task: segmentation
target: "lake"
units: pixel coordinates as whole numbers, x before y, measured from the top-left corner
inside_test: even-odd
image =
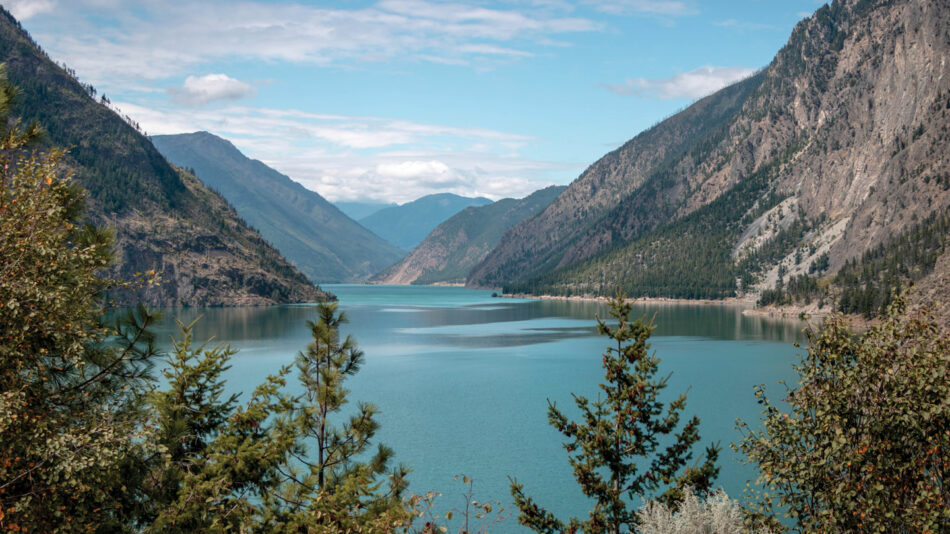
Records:
[[[603,373],[600,362],[607,340],[595,332],[594,314],[607,315],[604,304],[593,302],[491,298],[491,292],[449,287],[327,285],[351,321],[342,330],[355,338],[366,355],[364,368],[348,382],[351,403],[370,401],[381,409],[378,441],[393,447],[397,461],[412,466],[410,492],[438,491],[445,495],[436,502],[441,510],[464,506],[463,487],[452,478],[463,473],[474,479],[475,499],[509,502],[508,476],[518,477],[529,495],[563,519],[573,514],[585,517],[589,506],[573,478],[559,434],[547,424],[547,399],[574,415],[571,392],[596,398]],[[801,339],[804,324],[743,315],[734,305],[666,304],[636,306],[635,315],[655,316],[656,328],[650,342],[661,360],[660,375],[671,373],[669,398],[688,389],[687,413],[700,415],[701,445],[718,441],[722,445],[719,484],[734,498],[756,474],[728,446],[739,438],[735,420],[758,421],[759,409],[753,397],[753,385],[768,384],[774,398],[781,395],[780,379],[795,383],[794,363],[802,351],[792,345]],[[268,374],[289,363],[311,341],[305,321],[316,318],[312,305],[290,305],[252,308],[166,309],[166,319],[159,329],[160,340],[175,332],[173,316],[186,323],[203,314],[196,330],[196,340],[214,337],[239,349],[226,378],[232,391],[250,392]],[[514,515],[495,530],[506,532],[519,531]]]

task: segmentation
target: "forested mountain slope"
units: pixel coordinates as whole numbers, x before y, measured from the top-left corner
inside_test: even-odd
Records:
[[[404,253],[345,215],[335,206],[319,195],[259,161],[248,158],[228,141],[207,132],[153,136],[152,141],[162,154],[174,164],[193,169],[202,181],[225,197],[242,217],[312,280],[323,282],[361,281],[399,260]]]
[[[634,295],[723,298],[755,287],[771,287],[779,277],[806,273],[813,262],[827,254],[826,272],[834,273],[848,261],[898,235],[950,203],[950,143],[950,10],[943,0],[837,0],[800,22],[770,65],[751,78],[716,93],[640,135],[591,166],[543,213],[510,229],[496,249],[471,273],[470,286],[503,286],[512,291],[571,293],[607,293],[619,287]]]
[[[16,109],[25,120],[37,120],[46,129],[49,144],[69,149],[69,164],[74,168],[77,181],[88,191],[88,215],[94,223],[116,229],[116,265],[110,274],[127,280],[151,269],[162,273],[159,285],[142,291],[112,295],[121,303],[143,301],[152,305],[239,305],[320,300],[326,296],[243,222],[225,201],[194,178],[173,168],[138,130],[128,124],[106,105],[106,100],[96,101],[93,88],[80,84],[73,75],[50,60],[8,12],[0,8],[0,62],[5,62],[9,80],[21,89],[21,101]]]
[[[466,208],[439,225],[404,259],[373,278],[377,282],[387,284],[408,284],[459,283],[464,282],[470,270],[496,246],[504,232],[515,224],[535,215],[546,207],[567,188],[563,186],[550,186],[521,199],[505,199],[483,206]]]
[[[471,198],[448,193],[425,195],[411,202],[381,210],[367,217],[360,219],[360,223],[391,243],[406,250],[410,250],[417,246],[433,229],[453,215],[470,206],[479,206],[490,204],[491,200],[483,197]]]

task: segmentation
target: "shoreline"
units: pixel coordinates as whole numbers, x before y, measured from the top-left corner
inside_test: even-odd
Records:
[[[731,297],[724,299],[693,299],[658,297],[639,297],[624,299],[630,304],[662,304],[685,305],[718,305],[739,306],[745,308],[754,308],[756,300],[747,298]],[[497,298],[511,298],[545,300],[585,301],[605,303],[609,301],[611,297],[599,296],[586,296],[574,295],[570,296],[556,295],[538,295],[519,293],[498,293]]]
[[[700,306],[727,306],[741,308],[741,313],[746,316],[764,318],[782,321],[790,321],[814,324],[820,324],[835,312],[831,305],[819,309],[816,304],[756,307],[756,299],[745,297],[731,297],[724,299],[696,299],[649,297],[626,298],[627,303],[653,305]],[[603,296],[579,296],[518,294],[497,294],[498,298],[513,298],[543,300],[556,300],[606,303],[611,299]],[[877,322],[855,314],[843,314],[844,320],[852,327],[862,332]]]

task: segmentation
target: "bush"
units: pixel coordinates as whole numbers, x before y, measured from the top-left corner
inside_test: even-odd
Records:
[[[705,501],[700,501],[699,497],[691,488],[687,488],[682,503],[675,509],[661,502],[649,500],[638,512],[641,534],[735,534],[744,530],[743,515],[739,504],[730,498],[722,489],[707,496]],[[753,530],[752,534],[770,534],[770,529]]]
[[[898,297],[889,307],[882,323],[861,336],[855,335],[838,315],[828,319],[817,333],[810,334],[810,348],[797,368],[802,379],[787,393],[788,413],[768,399],[760,386],[755,394],[764,407],[764,431],[754,431],[742,423],[745,438],[737,447],[762,470],[759,481],[766,487],[755,514],[773,517],[777,509],[785,509],[804,532],[950,532],[950,335],[940,330],[931,317],[921,313],[906,315],[904,300]]]

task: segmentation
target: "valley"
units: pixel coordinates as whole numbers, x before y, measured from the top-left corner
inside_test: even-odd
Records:
[[[857,0],[715,3],[690,0],[617,2],[389,1],[307,3],[207,0],[174,4],[0,0],[0,530],[14,532],[289,532],[411,534],[517,532],[949,532],[950,524],[950,5],[944,0]]]

